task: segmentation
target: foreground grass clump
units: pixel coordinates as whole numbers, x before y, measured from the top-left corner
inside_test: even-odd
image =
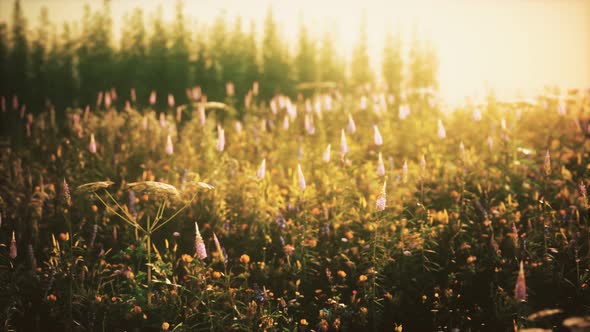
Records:
[[[2,323],[8,329],[57,331],[194,330],[343,331],[372,330],[491,330],[583,324],[585,320],[564,317],[589,315],[589,221],[587,192],[590,145],[587,130],[588,95],[563,100],[547,97],[529,103],[501,103],[490,99],[485,105],[469,106],[444,115],[428,98],[412,97],[402,106],[378,94],[369,96],[320,95],[307,102],[277,97],[269,107],[254,102],[239,120],[223,113],[224,105],[190,104],[158,114],[148,107],[69,109],[62,124],[49,112],[23,123],[26,135],[14,135],[13,148],[3,150],[0,166],[1,264]]]

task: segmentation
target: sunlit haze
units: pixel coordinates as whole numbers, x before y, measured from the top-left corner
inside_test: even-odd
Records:
[[[373,67],[378,71],[382,50],[384,33],[388,30],[401,33],[406,43],[415,29],[421,38],[430,39],[437,48],[439,60],[439,79],[442,96],[449,100],[461,100],[466,96],[482,96],[488,88],[493,88],[499,96],[510,97],[534,93],[546,85],[558,85],[563,88],[590,88],[590,1],[578,0],[558,0],[477,1],[447,0],[398,1],[384,0],[349,1],[325,0],[276,1],[264,0],[249,1],[235,0],[199,1],[185,1],[186,12],[196,32],[199,25],[209,23],[223,11],[230,18],[241,15],[245,21],[256,20],[259,33],[268,7],[272,5],[283,35],[290,40],[295,40],[301,18],[318,37],[327,29],[335,29],[341,55],[348,58],[358,37],[359,23],[364,9],[368,18],[369,48]],[[22,3],[29,22],[35,22],[43,5],[48,8],[53,21],[66,20],[79,20],[86,2],[98,7],[102,1],[57,0],[53,1],[26,0]],[[174,9],[171,1],[125,0],[111,0],[116,37],[119,33],[123,16],[137,6],[144,8],[148,18],[161,4],[165,19],[172,20]],[[0,19],[9,22],[13,1],[1,0],[0,5]],[[292,42],[291,52],[295,51],[296,43]]]

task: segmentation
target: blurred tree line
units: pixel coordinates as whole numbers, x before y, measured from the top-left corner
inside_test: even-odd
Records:
[[[133,87],[138,103],[147,103],[150,92],[155,91],[157,96],[157,106],[163,107],[168,104],[167,95],[173,94],[177,103],[185,103],[190,97],[190,87],[199,86],[209,100],[223,100],[226,95],[226,84],[232,81],[238,103],[253,87],[253,82],[260,81],[260,96],[266,100],[277,92],[295,96],[297,83],[306,82],[334,82],[341,88],[363,87],[375,82],[375,72],[370,65],[367,42],[367,20],[363,14],[359,38],[348,65],[337,51],[333,32],[326,31],[319,40],[314,39],[301,19],[297,43],[291,47],[282,36],[272,11],[268,10],[262,29],[261,40],[257,39],[257,27],[254,22],[245,24],[239,16],[231,23],[222,12],[210,26],[201,26],[195,31],[191,29],[181,1],[176,2],[175,19],[172,23],[163,21],[161,9],[147,17],[140,7],[125,15],[120,40],[115,40],[109,2],[105,1],[97,11],[86,6],[79,22],[52,23],[47,8],[41,10],[37,26],[33,29],[28,26],[19,0],[15,0],[10,24],[0,21],[0,94],[3,98],[3,110],[25,104],[33,111],[53,106],[59,109],[74,105],[81,106],[96,103],[98,91],[115,91],[120,95],[115,102],[122,103],[131,99],[130,92]],[[426,87],[436,87],[436,55],[431,44],[412,39],[407,65],[402,60],[402,41],[399,35],[388,33],[384,41],[381,77],[391,93],[399,97],[402,90],[414,91]]]

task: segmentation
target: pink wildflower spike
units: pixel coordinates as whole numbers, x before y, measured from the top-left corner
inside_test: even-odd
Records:
[[[306,183],[305,178],[302,171],[300,164],[298,164],[298,170],[297,168],[298,174],[298,185],[299,187],[303,192],[306,188]]]
[[[172,140],[170,135],[168,135],[165,149],[165,153],[168,155],[173,155],[174,153],[174,149]]]
[[[104,95],[104,98],[105,106],[108,110],[110,108],[112,104],[112,100],[111,93],[108,91],[106,91]]]
[[[234,126],[237,134],[240,135],[242,133],[243,127],[241,121],[236,121]]]
[[[329,143],[324,153],[323,154],[323,160],[325,163],[329,163],[331,158],[331,146]]]
[[[406,119],[409,115],[410,114],[410,110],[409,105],[408,105],[404,103],[399,106],[399,119],[402,120]]]
[[[148,129],[148,120],[147,116],[144,116],[142,120],[142,130],[144,130],[144,131]]]
[[[526,302],[527,297],[526,282],[525,274],[524,269],[524,263],[525,262],[521,261],[518,275],[515,287],[514,293],[515,299],[519,302]]]
[[[130,97],[132,102],[135,103],[137,98],[136,96],[136,92],[135,88],[131,88],[130,93]]]
[[[421,166],[422,172],[425,172],[426,168],[426,163],[425,156],[423,153],[420,164]]]
[[[9,255],[11,259],[15,259],[17,256],[17,247],[15,235],[15,233],[13,230],[12,234],[12,238],[10,243],[9,254]]]
[[[224,129],[220,126],[218,124],[218,138],[216,147],[219,152],[220,152],[224,151],[225,143],[225,138]]]
[[[214,241],[218,255],[218,259],[224,262],[224,264],[227,263],[225,256],[225,255],[218,239],[215,233],[213,233]]]
[[[363,95],[360,100],[360,104],[359,106],[361,110],[366,110],[367,108],[367,97]]]
[[[386,182],[385,180],[381,191],[382,192],[380,192],[376,201],[376,209],[377,211],[381,211],[385,210],[386,206]]]
[[[374,141],[375,145],[379,146],[383,145],[383,139],[377,126],[378,125],[374,125]]]
[[[96,103],[97,107],[100,107],[102,103],[103,99],[103,91],[99,91],[98,95],[97,96],[97,101]]]
[[[164,128],[166,127],[166,122],[167,124],[164,112],[161,112],[159,118],[159,122],[161,127]]]
[[[91,134],[90,141],[88,148],[90,153],[95,154],[97,153],[97,147],[95,139],[94,134]]]
[[[356,131],[356,125],[353,118],[351,114],[348,115],[348,121],[349,119],[347,126],[347,130],[349,134],[354,134]]]
[[[206,121],[206,116],[205,107],[203,104],[199,104],[198,109],[199,122],[201,125],[205,125]]]
[[[481,121],[482,117],[481,109],[479,107],[475,108],[475,109],[473,113],[473,120],[476,121]]]
[[[171,109],[172,108],[175,106],[175,100],[174,95],[170,94],[168,94],[168,100],[167,98],[168,104],[168,105]]]
[[[235,95],[235,87],[232,81],[226,83],[226,95],[229,97],[231,97]]]
[[[207,254],[205,245],[202,236],[201,236],[197,222],[195,222],[195,243],[194,241],[195,249],[195,253],[198,258],[202,260],[206,259],[207,258]]]
[[[379,152],[378,156],[378,160],[377,175],[381,177],[385,175],[385,167],[381,152]]]
[[[402,179],[403,183],[407,183],[408,181],[408,167],[407,160],[404,160],[404,163],[402,167]]]
[[[439,119],[438,122],[438,134],[439,138],[443,139],[446,138],[446,131],[444,125],[443,126],[442,120]]]
[[[494,145],[493,139],[490,135],[489,137],[488,135],[487,144],[490,150],[493,148],[493,143]]]
[[[259,168],[257,172],[257,177],[260,179],[264,179],[266,174],[266,159],[263,159]]]
[[[549,176],[551,173],[551,156],[549,150],[547,150],[545,155],[543,168],[544,166],[544,172],[546,176]]]
[[[287,131],[289,129],[290,125],[289,116],[287,115],[286,114],[283,120],[283,130]]]
[[[149,101],[150,105],[155,105],[157,100],[157,96],[156,91],[154,91],[152,90],[150,94]]]
[[[341,155],[344,156],[349,152],[349,148],[347,144],[346,136],[344,131],[342,128],[341,133]]]

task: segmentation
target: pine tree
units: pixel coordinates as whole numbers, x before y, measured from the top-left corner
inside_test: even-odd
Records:
[[[146,100],[149,92],[149,88],[145,83],[147,78],[146,55],[147,57],[146,42],[146,33],[143,12],[140,8],[135,8],[131,16],[127,18],[123,28],[120,47],[120,70],[119,87],[126,97],[132,88],[136,90],[136,95],[139,100]],[[125,98],[129,100],[130,96]]]
[[[427,83],[425,75],[425,68],[424,53],[419,38],[418,38],[416,29],[414,28],[410,47],[409,58],[409,71],[408,86],[410,94],[415,94],[421,88],[425,87]]]
[[[224,10],[216,19],[211,28],[209,36],[209,44],[210,46],[208,56],[205,63],[208,80],[206,88],[206,92],[210,100],[222,100],[225,95],[225,89],[224,84],[226,81],[231,79],[229,72],[225,66],[230,56],[230,42],[227,37],[229,35],[227,26],[226,13]]]
[[[9,86],[8,92],[12,95],[18,95],[21,100],[26,100],[29,95],[28,87],[29,79],[29,50],[27,38],[27,24],[22,11],[20,0],[15,0],[12,21],[12,46],[9,55],[9,79],[11,83]]]
[[[6,103],[8,92],[8,57],[9,53],[7,31],[7,26],[5,22],[0,22],[0,99],[3,95]]]
[[[189,52],[188,48],[189,36],[186,26],[185,18],[183,12],[184,12],[181,0],[177,0],[176,7],[176,17],[173,31],[171,37],[172,46],[169,52],[168,61],[168,73],[169,91],[166,93],[171,93],[182,100],[185,96],[184,91],[189,85]]]
[[[32,93],[30,103],[34,110],[42,106],[47,96],[49,81],[47,75],[47,57],[49,41],[49,33],[48,29],[50,25],[47,8],[43,7],[41,10],[40,16],[35,38],[32,43],[31,52],[31,84],[30,88]]]
[[[278,92],[287,91],[290,87],[288,86],[289,82],[289,68],[287,56],[285,50],[281,44],[278,29],[274,20],[271,7],[269,9],[265,21],[265,27],[262,52],[263,62],[263,69],[261,87],[261,93],[264,98],[270,98]]]
[[[393,94],[397,100],[399,100],[402,84],[403,75],[402,77],[403,63],[401,53],[401,39],[399,35],[394,35],[389,32],[386,35],[384,45],[382,67],[382,71],[383,79],[387,84],[389,92]]]
[[[167,71],[168,63],[167,59],[168,53],[167,44],[168,46],[168,37],[165,29],[163,20],[161,15],[162,11],[162,7],[159,7],[153,21],[152,34],[149,41],[148,52],[148,62],[149,74],[148,85],[150,90],[155,90],[157,93],[159,104],[163,105],[163,96],[167,95],[168,89]]]
[[[76,105],[76,99],[79,94],[78,85],[75,70],[75,63],[76,43],[72,35],[70,23],[64,23],[61,35],[61,43],[58,52],[59,59],[58,80],[60,89],[58,90],[55,103],[61,109],[67,105]]]
[[[321,47],[319,53],[318,68],[320,81],[327,82],[334,82],[338,84],[344,83],[344,66],[341,61],[338,61],[339,57],[336,52],[334,38],[333,34],[327,30],[324,34],[321,44]]]
[[[372,74],[369,61],[367,39],[368,38],[367,31],[367,24],[366,13],[363,13],[360,26],[358,42],[352,54],[351,67],[351,81],[355,88],[371,82],[372,78]]]
[[[102,9],[95,13],[91,13],[90,9],[87,5],[84,10],[84,16],[82,22],[83,28],[82,37],[78,53],[79,65],[80,92],[82,98],[85,103],[91,103],[95,101],[96,95],[99,91],[103,91],[109,89],[113,86],[114,76],[114,58],[115,54],[112,48],[111,42],[112,34],[112,20],[110,16],[110,9],[109,2],[105,1]]]
[[[243,76],[239,85],[242,93],[246,93],[252,86],[253,82],[260,80],[260,71],[258,57],[258,50],[256,38],[256,26],[254,21],[251,21],[249,34],[245,37],[244,52],[242,58],[245,64]]]
[[[317,53],[315,42],[311,38],[308,33],[307,28],[301,20],[299,34],[298,53],[295,59],[296,81],[299,83],[306,82],[313,82],[318,80],[318,72],[316,55]]]

